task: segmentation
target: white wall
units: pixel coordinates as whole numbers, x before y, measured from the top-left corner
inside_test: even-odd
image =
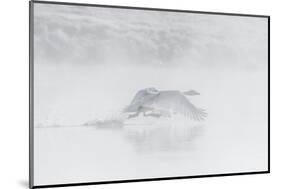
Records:
[[[8,1],[1,1],[0,8],[0,45],[1,49],[0,58],[0,84],[1,88],[0,97],[0,185],[1,188],[27,188],[28,178],[28,0],[10,0]],[[277,86],[281,76],[278,72],[281,67],[279,63],[281,60],[278,45],[281,41],[280,40],[281,27],[280,26],[281,17],[280,8],[277,1],[269,0],[256,1],[244,0],[214,0],[210,1],[202,0],[192,0],[188,1],[182,0],[144,0],[140,1],[126,0],[72,0],[75,2],[81,2],[118,5],[180,9],[210,11],[229,12],[257,14],[265,14],[271,16],[271,79],[272,92],[271,99],[272,113],[271,126],[272,130],[271,142],[272,156],[271,160],[272,164],[271,169],[272,173],[269,175],[257,175],[194,179],[154,182],[132,183],[111,185],[89,186],[83,188],[111,189],[136,188],[191,188],[195,189],[200,188],[243,188],[247,187],[258,188],[274,188],[279,185],[279,181],[281,170],[280,156],[281,156],[280,148],[281,138],[278,136],[281,130],[279,126],[280,122],[278,119],[280,101],[281,91]]]

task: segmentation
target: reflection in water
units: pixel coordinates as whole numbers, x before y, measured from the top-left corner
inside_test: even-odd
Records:
[[[196,138],[202,134],[204,127],[203,125],[168,125],[170,124],[164,125],[130,125],[123,127],[124,135],[125,133],[125,138],[133,144],[138,152],[146,152],[169,151],[175,151],[182,150],[186,151],[190,150],[191,145]]]
[[[187,151],[191,149],[192,145],[197,138],[202,135],[205,127],[202,123],[198,122],[187,122],[184,120],[175,119],[171,119],[165,120],[157,118],[153,119],[145,119],[141,118],[136,120],[131,121],[125,120],[126,121],[117,120],[95,121],[84,124],[86,126],[92,126],[96,129],[110,132],[115,131],[115,135],[119,135],[121,137],[131,145],[133,145],[135,150],[142,153],[147,153],[165,151]]]

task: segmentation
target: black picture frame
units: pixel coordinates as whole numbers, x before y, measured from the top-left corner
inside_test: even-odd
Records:
[[[52,1],[35,1],[31,0],[33,1],[29,1],[29,188],[40,188],[63,187],[74,186],[93,185],[104,184],[123,183],[136,182],[153,181],[170,180],[179,179],[202,178],[211,177],[234,176],[243,175],[262,174],[266,174],[270,173],[270,16],[266,15],[243,14],[237,13],[214,12],[198,11],[189,10],[167,9],[158,8],[138,7],[133,7],[125,6],[93,4],[81,3],[60,2]],[[255,17],[266,18],[268,22],[268,87],[268,150],[268,161],[267,170],[263,171],[245,172],[229,173],[219,174],[201,175],[185,176],[173,177],[151,178],[136,179],[124,180],[116,180],[97,182],[68,183],[55,184],[47,185],[34,185],[34,145],[34,124],[33,120],[34,116],[34,58],[34,38],[34,32],[33,28],[34,22],[34,12],[33,5],[35,4],[53,4],[60,5],[77,6],[98,7],[120,9],[132,9],[136,10],[157,11],[175,12],[188,13],[201,14],[222,15],[244,17]]]

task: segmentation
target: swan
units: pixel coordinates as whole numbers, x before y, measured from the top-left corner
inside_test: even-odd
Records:
[[[132,101],[122,112],[129,114],[128,119],[139,116],[140,113],[143,113],[144,116],[161,117],[170,117],[174,114],[180,114],[192,120],[198,121],[202,121],[208,116],[204,109],[198,108],[193,105],[187,98],[186,96],[201,95],[196,90],[190,90],[185,92],[181,92],[177,90],[158,90],[154,88],[144,88],[146,89],[139,90],[134,97]]]

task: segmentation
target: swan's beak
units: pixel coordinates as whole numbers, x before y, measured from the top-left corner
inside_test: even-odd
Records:
[[[158,94],[160,92],[154,88],[147,88],[146,91],[151,94]]]

